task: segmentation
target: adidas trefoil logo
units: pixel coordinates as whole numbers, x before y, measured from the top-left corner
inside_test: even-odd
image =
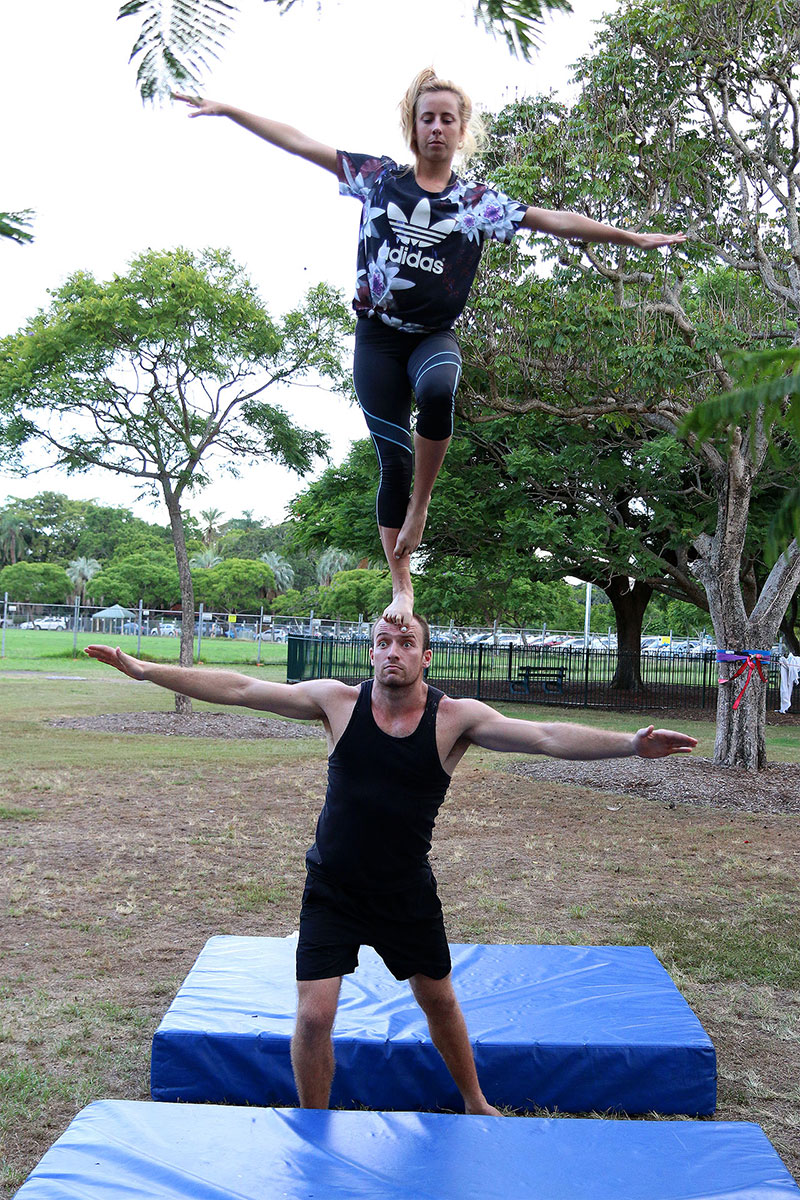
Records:
[[[429,200],[425,197],[419,201],[409,219],[393,201],[388,204],[387,215],[390,225],[398,240],[404,248],[395,247],[388,255],[390,261],[441,275],[445,267],[443,262],[430,256],[422,256],[417,248],[409,251],[409,247],[427,248],[436,246],[446,238],[456,225],[456,220],[448,218],[430,226],[431,213]]]
[[[427,198],[423,198],[417,204],[410,218],[406,218],[402,210],[392,202],[388,203],[387,212],[389,222],[399,241],[405,245],[428,247],[439,245],[456,226],[456,220],[448,218],[430,226],[430,204]]]

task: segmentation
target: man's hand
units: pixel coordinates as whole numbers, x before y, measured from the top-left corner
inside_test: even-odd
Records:
[[[641,729],[633,736],[634,754],[644,758],[653,759],[667,756],[673,754],[689,754],[697,744],[697,739],[681,733],[668,730],[656,730],[651,726]]]
[[[115,667],[121,672],[134,680],[141,681],[145,679],[143,664],[135,658],[122,652],[119,647],[115,648],[105,645],[88,645],[84,652],[89,656],[107,665]]]

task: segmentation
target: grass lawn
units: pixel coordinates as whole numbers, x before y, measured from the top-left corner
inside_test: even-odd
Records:
[[[287,935],[295,928],[303,880],[303,861],[324,791],[325,747],[319,738],[253,740],[112,734],[50,725],[51,718],[171,710],[171,695],[130,681],[87,659],[33,658],[28,654],[0,663],[0,907],[4,952],[0,961],[0,1133],[3,1197],[9,1197],[79,1109],[95,1097],[148,1098],[149,1040],[205,940],[215,934]],[[720,1075],[718,1119],[760,1122],[795,1176],[800,1176],[800,910],[797,904],[800,846],[797,817],[670,804],[668,794],[647,800],[509,775],[502,757],[472,750],[457,773],[437,826],[434,863],[453,941],[651,944],[715,1041]],[[507,706],[512,715],[631,729],[646,722],[646,715]],[[796,731],[767,727],[770,761],[799,762]],[[285,646],[264,646],[265,666],[231,664],[263,678],[284,678]],[[714,730],[710,722],[690,722],[702,756],[711,756]],[[47,639],[72,636],[30,632],[35,649]],[[177,646],[172,639],[151,639],[160,654]]]
[[[178,662],[179,637],[156,637],[94,633],[78,633],[77,638],[77,655],[75,651],[75,636],[71,632],[12,629],[6,630],[5,657],[0,659],[0,671],[22,670],[86,675],[94,672],[108,670],[81,653],[86,645],[97,643],[119,646],[124,651],[151,661]],[[231,666],[237,669],[256,664],[259,643],[245,639],[203,638],[201,642],[201,661],[207,665]],[[286,664],[287,645],[264,641],[261,645],[260,661],[264,664]],[[195,637],[195,654],[198,641]]]

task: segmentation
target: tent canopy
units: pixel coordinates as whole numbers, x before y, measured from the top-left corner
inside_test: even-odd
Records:
[[[109,620],[127,618],[133,618],[137,615],[132,611],[118,604],[115,604],[92,615],[92,620]]]

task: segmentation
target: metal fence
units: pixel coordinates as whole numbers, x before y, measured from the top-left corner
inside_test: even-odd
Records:
[[[641,682],[625,690],[614,685],[618,671],[635,665],[624,661],[625,653],[614,650],[586,650],[574,648],[471,645],[434,642],[426,680],[453,697],[617,710],[686,709],[715,711],[719,671],[714,653],[694,657],[642,652],[639,659]],[[367,637],[343,640],[289,636],[287,674],[288,682],[331,677],[353,684],[372,676]],[[768,671],[767,707],[777,708],[781,673],[774,660]]]

